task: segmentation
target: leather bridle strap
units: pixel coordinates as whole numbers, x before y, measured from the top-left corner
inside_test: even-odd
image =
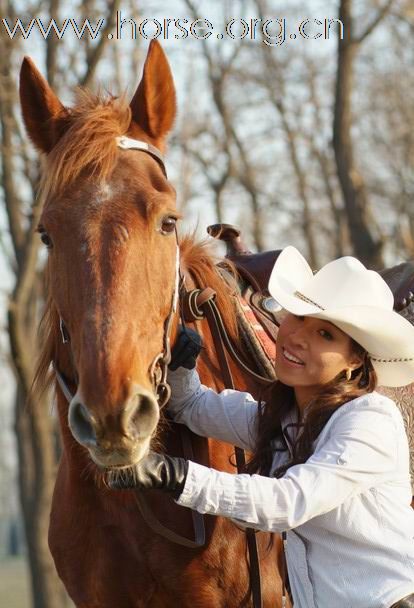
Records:
[[[219,310],[215,301],[216,292],[208,287],[201,290],[197,289],[185,293],[182,301],[184,320],[190,322],[203,319],[206,315],[206,305],[210,310],[210,317],[216,328],[217,340],[221,341],[229,354],[237,365],[253,379],[261,384],[270,385],[274,383],[274,379],[269,378],[261,375],[249,368],[236,352],[229,337]]]
[[[150,367],[150,376],[152,380],[158,403],[160,409],[166,405],[170,398],[171,394],[171,390],[167,380],[168,366],[171,360],[170,336],[175,315],[177,311],[179,293],[180,271],[180,264],[178,238],[176,234],[177,243],[176,246],[176,256],[175,275],[174,290],[171,303],[171,307],[167,318],[164,324],[163,349],[154,359]]]
[[[60,388],[68,403],[70,403],[72,400],[74,396],[69,388],[66,377],[61,373],[57,366],[55,362],[52,362],[52,366],[54,370],[58,384]]]
[[[143,518],[146,523],[153,531],[174,543],[188,548],[195,549],[202,548],[205,544],[205,532],[204,519],[198,512],[191,510],[195,540],[191,540],[176,533],[163,525],[154,515],[145,498],[144,494],[138,491],[134,491],[135,500]],[[178,425],[185,459],[194,461],[194,455],[192,447],[190,432],[188,428],[183,425]]]
[[[143,151],[150,155],[157,161],[161,168],[166,178],[167,177],[167,173],[163,157],[160,151],[156,147],[149,143],[139,140],[125,136],[121,136],[116,138],[117,146],[122,149]]]
[[[250,528],[245,529],[249,555],[250,585],[254,608],[262,608],[261,580],[260,563],[258,553],[257,541],[254,530]],[[211,300],[207,300],[203,307],[213,338],[217,355],[219,359],[220,367],[226,388],[235,389],[233,378],[231,373],[223,343],[221,339],[219,328],[216,322],[214,307]],[[246,464],[244,451],[235,445],[235,450],[237,469],[239,473],[244,473]]]
[[[223,331],[226,338],[226,346],[231,345],[226,332],[224,326],[220,313],[214,300],[216,293],[210,287],[203,290],[196,290],[187,294],[190,308],[192,307],[199,320],[205,315],[212,335],[225,387],[231,389],[235,388],[233,379],[227,358],[223,337]],[[257,541],[254,530],[250,528],[245,528],[249,556],[250,586],[254,608],[262,608],[261,580],[260,563],[258,553]],[[245,471],[245,455],[243,450],[235,445],[235,453],[238,472],[241,473]],[[260,376],[245,366],[237,356],[232,346],[230,354],[237,357],[236,360],[239,365],[242,364],[243,369],[247,369],[256,379],[269,380]]]
[[[228,335],[219,310],[215,301],[216,292],[210,288],[191,290],[193,291],[184,293],[183,306],[186,321],[201,320],[206,316],[213,339],[224,383],[226,387],[234,389],[234,384],[226,353],[226,349],[238,366],[254,379],[264,384],[273,384],[274,380],[261,376],[249,368],[239,357],[233,347]],[[250,561],[250,567],[251,589],[254,608],[262,608],[260,565],[256,539],[254,530],[247,528],[246,532]],[[282,608],[287,608],[287,575],[286,552],[286,533],[282,532]],[[245,456],[243,450],[235,446],[235,452],[238,472],[245,472]]]

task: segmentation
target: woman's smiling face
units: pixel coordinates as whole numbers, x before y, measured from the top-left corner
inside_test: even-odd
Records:
[[[280,326],[276,344],[276,359],[275,368],[278,379],[285,384],[294,388],[296,399],[300,408],[305,407],[313,397],[319,393],[321,387],[331,381],[340,373],[350,369],[355,369],[361,365],[362,361],[354,352],[352,339],[341,330],[328,321],[321,320],[315,317],[299,317],[289,313]]]

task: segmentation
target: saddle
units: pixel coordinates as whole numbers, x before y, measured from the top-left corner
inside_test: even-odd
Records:
[[[236,227],[229,224],[216,224],[208,227],[207,231],[209,235],[225,242],[227,248],[226,259],[230,261],[237,272],[237,287],[236,310],[240,335],[243,345],[251,355],[256,364],[259,373],[271,379],[275,379],[274,363],[276,354],[275,347],[276,338],[279,326],[285,314],[281,307],[269,294],[267,286],[271,272],[275,262],[281,251],[277,250],[254,254],[246,247],[241,238],[241,232]],[[219,268],[226,279],[227,277],[226,264],[220,264]]]

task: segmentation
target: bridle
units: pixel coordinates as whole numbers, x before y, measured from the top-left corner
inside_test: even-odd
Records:
[[[180,274],[180,262],[178,241],[177,240],[176,249],[175,279],[170,311],[164,323],[163,346],[163,350],[155,357],[150,367],[150,376],[160,409],[164,407],[169,400],[171,395],[171,390],[167,380],[168,366],[171,360],[171,352],[170,337],[174,317],[177,311],[178,300],[179,296]]]
[[[179,295],[180,275],[180,259],[177,233],[175,230],[176,244],[175,279],[169,312],[164,322],[163,345],[162,351],[156,355],[150,366],[149,373],[155,395],[157,399],[159,408],[163,408],[170,399],[171,391],[167,381],[168,366],[171,360],[171,355],[170,338],[174,317],[177,311]],[[146,142],[122,136],[116,138],[117,146],[122,149],[129,150],[127,149],[142,151],[150,155],[157,161],[166,177],[167,175],[165,164],[161,152],[152,145]],[[69,402],[73,399],[73,395],[68,385],[66,378],[58,368],[56,363],[52,363],[58,383],[65,397]],[[70,343],[70,335],[62,318],[60,316],[59,323],[61,336],[63,345]]]
[[[180,259],[177,233],[175,231],[176,245],[175,278],[169,311],[164,323],[164,329],[162,347],[162,351],[156,355],[149,368],[149,374],[160,410],[164,407],[170,398],[171,390],[167,381],[168,365],[171,360],[170,338],[174,319],[178,306],[180,287]],[[194,531],[194,541],[178,534],[166,527],[158,520],[149,506],[143,493],[134,492],[133,495],[142,516],[147,525],[155,532],[166,538],[170,541],[188,548],[197,549],[205,545],[205,529],[203,516],[195,511],[191,511]],[[118,148],[142,151],[148,153],[157,161],[167,178],[167,174],[163,158],[159,150],[146,142],[125,137],[116,138]],[[59,369],[56,362],[52,362],[57,382],[66,400],[70,403],[74,397],[67,379]],[[180,433],[184,455],[187,460],[194,460],[190,432],[186,427],[180,424]],[[58,318],[62,343],[66,345],[70,344],[70,335],[62,318]],[[69,349],[69,356],[71,360],[74,376],[74,383],[78,384],[76,367],[71,349]]]

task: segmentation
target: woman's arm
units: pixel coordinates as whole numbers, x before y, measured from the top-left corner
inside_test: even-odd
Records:
[[[195,370],[189,370],[181,367],[174,371],[169,371],[168,378],[172,393],[168,406],[168,410],[175,422],[184,423],[194,432],[202,436],[210,437],[227,442],[250,451],[254,448],[256,436],[257,410],[257,403],[249,393],[230,390],[225,390],[218,394],[213,390],[201,384],[198,374]]]
[[[323,443],[306,463],[292,466],[281,480],[257,475],[233,475],[221,472],[190,462],[184,489],[177,502],[200,512],[226,516],[243,521],[255,528],[279,532],[296,527],[315,517],[335,509],[349,498],[391,478],[396,467],[396,457],[397,433],[393,419],[385,407],[355,409],[340,415],[329,439]]]

